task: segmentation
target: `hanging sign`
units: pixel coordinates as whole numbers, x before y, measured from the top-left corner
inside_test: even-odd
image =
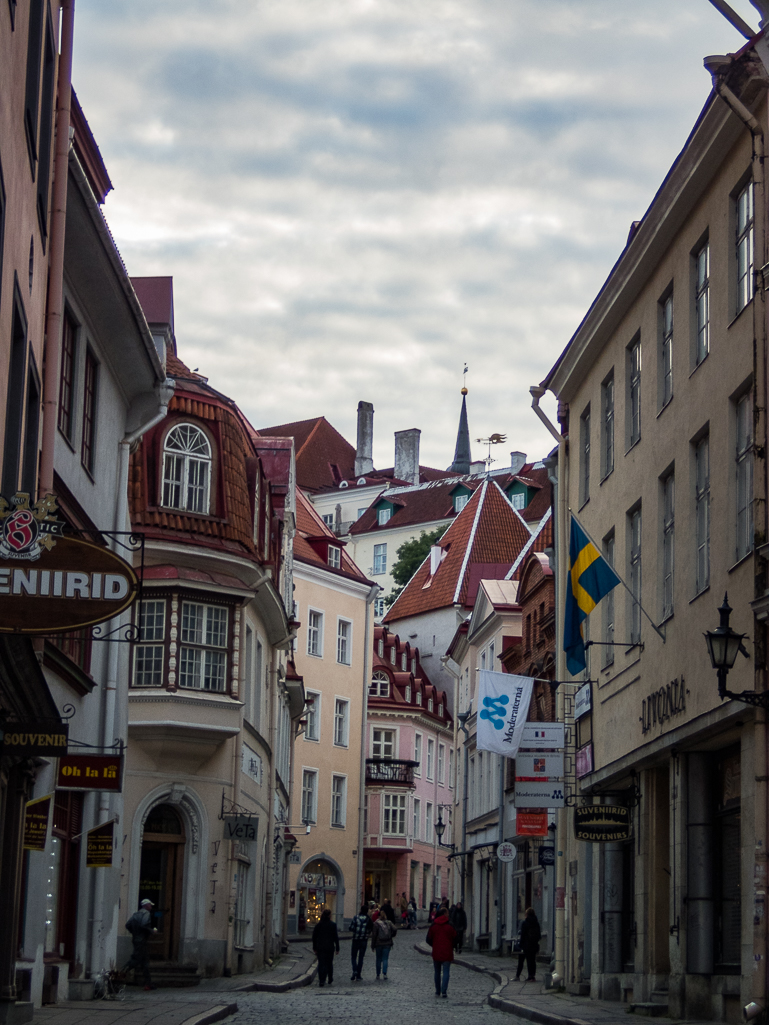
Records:
[[[87,831],[86,837],[86,867],[96,868],[101,867],[112,867],[112,863],[114,844],[114,829],[115,819]]]
[[[23,836],[23,846],[24,850],[44,851],[46,847],[52,799],[52,795],[48,795],[26,803]]]
[[[576,750],[576,777],[581,778],[592,772],[594,768],[593,755],[593,746],[591,741],[586,745]]]
[[[559,808],[565,806],[564,784],[556,781],[541,781],[529,782],[516,779],[515,786],[515,808]]]
[[[235,840],[243,842],[256,841],[259,821],[258,817],[245,815],[224,816],[224,839]]]
[[[562,777],[564,772],[564,758],[563,753],[537,754],[519,752],[515,762],[516,778],[533,780],[554,779]]]
[[[525,718],[528,714],[533,686],[533,678],[482,670],[479,674],[476,744],[478,750],[488,750],[513,759],[517,755],[525,725]]]
[[[553,866],[555,862],[555,848],[552,846],[543,846],[539,848],[538,857],[538,862],[541,867]]]
[[[68,739],[68,725],[61,723],[46,723],[31,721],[16,723],[6,723],[0,731],[1,754],[26,756],[37,755],[57,756],[66,754]]]
[[[546,810],[533,810],[527,811],[521,810],[516,812],[516,835],[528,837],[548,836],[548,815]]]
[[[122,788],[122,779],[123,757],[119,755],[112,756],[94,755],[68,755],[59,758],[59,770],[57,780],[57,789],[68,790],[104,790],[120,792]]]
[[[20,493],[9,500],[0,496],[0,633],[44,634],[75,630],[111,619],[132,604],[138,592],[139,582],[134,570],[127,562],[105,547],[63,534],[64,522],[58,519],[56,497],[49,494],[32,505],[28,494]]]
[[[517,850],[516,845],[506,841],[497,845],[496,854],[499,861],[503,863],[510,863],[515,861]]]
[[[577,720],[592,710],[591,697],[591,683],[587,682],[576,692],[574,700],[574,719]]]
[[[574,808],[574,825],[576,839],[591,842],[605,842],[624,841],[630,839],[630,813],[628,808],[623,806],[583,806]]]
[[[527,722],[524,726],[521,741],[521,748],[538,750],[547,749],[557,749],[565,747],[564,724],[560,723],[533,723]]]

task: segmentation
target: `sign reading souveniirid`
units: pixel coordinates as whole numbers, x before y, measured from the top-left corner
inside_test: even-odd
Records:
[[[46,846],[52,799],[52,794],[27,802],[25,810],[23,838],[23,846],[24,850],[44,851]]]
[[[57,518],[56,496],[48,495],[31,505],[29,494],[19,493],[9,500],[0,496],[0,633],[43,634],[75,630],[111,619],[132,604],[138,592],[138,578],[130,565],[106,547],[63,534],[64,522]]]
[[[114,837],[114,829],[115,819],[87,831],[86,837],[87,841],[86,848],[86,867],[112,867],[113,861]]]
[[[574,808],[574,821],[575,835],[577,839],[590,842],[605,842],[624,841],[630,839],[630,813],[628,808],[623,806],[583,806]]]
[[[57,780],[57,789],[74,790],[106,790],[120,792],[122,788],[122,772],[123,758],[119,755],[112,756],[94,755],[69,755],[59,758],[59,770]]]
[[[27,756],[38,755],[60,756],[67,753],[68,735],[68,725],[61,723],[44,723],[31,721],[16,723],[6,723],[0,731],[0,742],[2,753]]]

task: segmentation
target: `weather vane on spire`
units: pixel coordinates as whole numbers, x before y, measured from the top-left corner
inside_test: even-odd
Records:
[[[463,386],[461,390],[461,395],[467,395],[468,391],[466,384],[466,378],[468,371],[468,366],[465,361],[463,371]]]
[[[494,433],[487,438],[477,438],[476,441],[487,445],[488,449],[487,455],[484,460],[487,468],[487,474],[489,473],[491,464],[496,460],[491,457],[491,446],[504,443],[507,439],[506,434]]]

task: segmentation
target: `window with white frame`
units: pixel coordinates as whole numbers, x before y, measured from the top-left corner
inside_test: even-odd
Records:
[[[423,738],[421,733],[415,732],[415,747],[414,760],[418,763],[414,770],[414,776],[421,776],[422,772],[421,766],[422,758],[422,752]]]
[[[580,420],[580,461],[579,476],[580,486],[579,502],[582,506],[589,500],[590,494],[590,427],[591,423],[590,406],[588,405],[581,415]]]
[[[427,843],[432,843],[434,839],[433,832],[433,806],[431,802],[426,802],[425,813],[425,831],[424,838]]]
[[[422,706],[422,694],[421,690],[418,689],[416,695],[416,702],[418,706]]]
[[[322,519],[325,525],[329,527],[333,528],[335,519],[334,513],[322,514]]]
[[[411,685],[407,683],[405,690],[405,700],[407,703],[411,703],[412,691]]]
[[[480,667],[481,671],[486,670],[486,652],[485,650],[481,652],[480,661]]]
[[[384,638],[380,637],[377,644],[377,652],[380,658],[384,658]]]
[[[390,691],[390,681],[388,675],[384,671],[380,670],[374,672],[372,676],[372,681],[369,690],[369,696],[374,697],[389,697]]]
[[[673,293],[671,292],[660,305],[660,365],[661,377],[660,404],[662,408],[669,403],[673,395],[673,366],[672,362],[673,348]]]
[[[526,506],[526,495],[522,492],[516,492],[510,495],[510,502],[513,508],[519,510],[523,510]]]
[[[416,656],[412,656],[411,663],[411,671],[412,675],[416,675],[417,669],[416,660]]]
[[[753,298],[754,284],[754,215],[753,182],[749,181],[736,197],[737,233],[736,239],[737,259],[737,312],[741,311]]]
[[[183,423],[175,426],[168,433],[164,442],[162,506],[206,515],[209,511],[211,466],[212,458],[210,442],[204,432],[193,424]]]
[[[352,625],[348,620],[338,619],[337,644],[337,662],[344,665],[351,665],[351,635]]]
[[[322,658],[323,644],[323,613],[315,610],[308,610],[307,645],[307,654]]]
[[[328,545],[328,565],[332,568],[341,568],[341,549],[333,545]]]
[[[336,698],[335,703],[334,736],[334,742],[335,746],[348,747],[349,718],[349,701],[344,699]]]
[[[438,784],[442,786],[444,785],[444,773],[445,751],[445,746],[439,743],[438,748],[438,759],[437,766]]]
[[[641,598],[642,578],[641,571],[642,567],[641,558],[641,509],[639,508],[628,515],[628,534],[629,548],[628,552],[629,570],[629,584],[630,588],[629,605],[630,638],[631,644],[639,644],[641,637]]]
[[[434,776],[434,763],[435,743],[433,739],[428,738],[427,743],[427,755],[426,776],[428,780],[433,780]]]
[[[331,823],[332,827],[341,828],[345,826],[346,822],[346,777],[338,775],[332,775],[332,781],[331,804]]]
[[[738,561],[743,558],[753,549],[754,537],[753,504],[753,432],[752,399],[751,393],[745,393],[736,403],[736,495],[737,499],[736,520],[736,557]]]
[[[420,839],[421,817],[421,800],[415,797],[413,805],[413,838],[416,840]]]
[[[661,481],[662,529],[662,618],[666,619],[673,614],[674,588],[674,556],[675,534],[675,481],[674,474],[671,470]]]
[[[452,748],[450,746],[449,750],[448,761],[448,786],[453,788],[454,784],[453,772],[454,770],[454,753]]]
[[[179,686],[185,688],[217,692],[224,692],[226,688],[226,676],[229,610],[225,607],[183,601],[181,636]]]
[[[695,356],[695,365],[699,365],[709,353],[709,243],[707,242],[694,254],[694,290],[696,321]]]
[[[382,507],[377,512],[377,521],[379,526],[383,526],[387,524],[391,518],[392,514],[392,509],[389,507]]]
[[[628,388],[628,447],[631,447],[639,441],[641,436],[641,348],[640,338],[637,337],[628,348],[627,353]]]
[[[603,383],[602,387],[601,432],[601,478],[607,477],[614,469],[614,377],[613,370]]]
[[[695,450],[695,503],[696,593],[700,593],[709,586],[710,555],[710,485],[709,462],[709,437],[705,436],[697,444]]]
[[[466,493],[461,493],[454,496],[454,509],[456,513],[460,512],[468,503],[470,496]]]
[[[380,575],[387,573],[387,543],[374,544],[373,563],[373,574]]]
[[[406,835],[406,795],[396,794],[385,794],[383,800],[383,835]]]
[[[393,666],[397,665],[396,647],[394,643],[390,649],[390,661]]]
[[[372,757],[378,759],[391,760],[395,755],[395,731],[385,729],[375,728],[372,732]]]
[[[318,775],[317,770],[311,769],[304,769],[302,779],[302,824],[316,823],[317,819],[317,779]]]
[[[495,641],[492,640],[489,645],[488,652],[488,665],[493,672],[495,664]]]
[[[438,712],[439,717],[442,718],[444,717],[444,706],[442,701],[439,705]]]
[[[306,720],[306,724],[304,736],[306,740],[316,741],[320,741],[320,727],[321,697],[320,693],[308,690],[306,693],[306,707],[304,715]]]
[[[401,653],[401,671],[406,672],[407,670],[408,659],[407,658],[407,654],[405,651]]]
[[[134,686],[162,687],[163,683],[163,675],[165,624],[165,600],[150,600],[139,603],[139,623],[141,642],[134,647]]]
[[[428,700],[427,707],[428,712],[432,713],[434,705],[433,698],[429,696]]]
[[[385,615],[386,611],[386,606],[384,598],[375,598],[374,603],[374,614],[377,619],[381,618]]]

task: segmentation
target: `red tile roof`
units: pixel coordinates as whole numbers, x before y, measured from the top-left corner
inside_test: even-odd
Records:
[[[297,530],[293,544],[294,560],[321,567],[333,575],[350,577],[365,583],[371,583],[344,550],[344,543],[339,540],[327,526],[309,501],[301,491],[297,491],[297,508],[296,512]],[[332,543],[341,549],[341,565],[339,569],[329,566],[322,544],[324,540]],[[309,539],[316,541],[314,545]]]
[[[266,436],[294,438],[296,447],[296,465],[297,483],[300,488],[313,492],[338,485],[341,480],[352,478],[354,474],[355,448],[322,416],[313,419],[290,423],[274,427],[260,428],[257,433]]]
[[[169,324],[173,331],[174,326],[173,315],[173,278],[169,276],[137,277],[131,276],[131,282],[147,319],[148,324]]]

